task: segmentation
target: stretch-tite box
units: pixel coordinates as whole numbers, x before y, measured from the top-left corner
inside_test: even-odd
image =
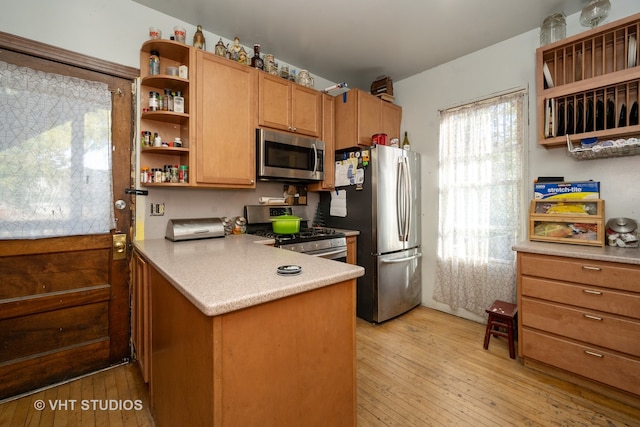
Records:
[[[585,181],[583,182],[566,182],[544,183],[534,183],[534,199],[600,199],[600,182],[592,181]]]

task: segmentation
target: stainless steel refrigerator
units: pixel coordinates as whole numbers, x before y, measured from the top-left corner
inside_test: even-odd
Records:
[[[329,193],[321,193],[320,210],[326,226],[360,231],[358,238],[357,263],[365,268],[365,275],[358,279],[357,290],[357,315],[366,320],[377,323],[390,319],[408,311],[421,303],[421,246],[420,157],[418,153],[388,146],[377,145],[370,148],[368,166],[360,160],[358,169],[364,169],[364,181],[361,186],[351,185],[338,188],[346,191],[347,216],[330,216],[331,197]]]

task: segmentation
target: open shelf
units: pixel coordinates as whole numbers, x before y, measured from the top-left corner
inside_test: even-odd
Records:
[[[640,54],[638,45],[640,33],[640,13],[566,39],[541,47],[537,51],[537,88],[538,143],[547,148],[567,147],[567,134],[572,141],[579,143],[581,139],[595,137],[602,141],[640,136],[640,122],[638,118],[638,107],[640,103]],[[612,150],[602,152],[602,157]]]

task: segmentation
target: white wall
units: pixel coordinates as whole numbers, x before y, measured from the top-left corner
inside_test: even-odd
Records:
[[[21,0],[4,3],[0,15],[0,31],[12,34],[130,67],[140,68],[139,48],[148,38],[148,28],[152,25],[161,29],[163,38],[168,38],[177,24],[187,30],[187,43],[191,42],[197,23],[193,25],[158,12],[130,0]],[[162,238],[165,234],[166,221],[170,218],[184,218],[230,216],[243,215],[243,205],[256,204],[259,196],[282,197],[282,184],[258,183],[256,190],[181,190],[150,188],[148,197],[137,197],[137,235],[141,238]],[[150,217],[149,203],[165,203],[165,216]],[[220,36],[204,29],[208,52],[212,51]],[[317,194],[309,193],[308,219],[312,219],[319,198]],[[315,86],[319,90],[335,83],[314,74]],[[238,35],[246,50],[251,53],[253,43],[260,40],[244,40]],[[302,65],[289,64],[293,68],[306,68]],[[223,37],[224,44],[233,42]]]
[[[148,39],[148,27],[153,26],[162,29],[162,37],[168,39],[175,25],[185,27],[187,34],[187,41],[190,45],[197,23],[190,24],[156,11],[131,0],[22,0],[18,1],[4,1],[0,15],[0,31],[12,34],[134,68],[139,68],[139,50],[142,43]],[[212,51],[220,36],[204,29],[207,51]],[[335,83],[313,74],[316,88],[325,88]],[[246,50],[251,53],[253,44],[260,40],[244,40],[238,35]],[[232,40],[222,38],[225,44],[233,44]],[[289,64],[295,68],[306,68],[302,65]],[[263,53],[268,53],[268,46],[263,46]]]
[[[422,154],[423,178],[422,182],[423,274],[423,305],[478,321],[483,319],[465,310],[454,310],[449,306],[433,300],[435,261],[437,253],[438,207],[438,111],[447,108],[517,88],[529,88],[529,111],[528,156],[526,178],[527,200],[533,197],[532,184],[537,176],[564,176],[567,181],[590,180],[601,181],[601,197],[606,200],[606,217],[640,217],[640,165],[638,157],[577,161],[569,157],[564,149],[548,150],[538,146],[536,138],[535,83],[535,51],[539,46],[539,28],[406,79],[394,83],[394,92],[397,102],[403,106],[403,131],[408,131],[413,149]],[[607,22],[640,12],[640,2],[636,0],[613,0],[611,14]],[[578,13],[567,17],[567,36],[573,35],[588,29],[579,24]],[[524,225],[527,218],[525,212],[522,219]]]

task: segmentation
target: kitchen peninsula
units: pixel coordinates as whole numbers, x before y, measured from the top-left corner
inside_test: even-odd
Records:
[[[356,426],[355,346],[355,306],[356,278],[364,274],[362,267],[301,254],[265,245],[265,238],[247,235],[236,235],[223,238],[173,243],[164,239],[135,241],[135,249],[146,269],[145,281],[148,291],[150,329],[149,374],[152,413],[157,426],[188,425],[294,425],[303,419],[310,425]],[[282,276],[275,271],[282,265],[298,265],[303,268],[301,274]]]

